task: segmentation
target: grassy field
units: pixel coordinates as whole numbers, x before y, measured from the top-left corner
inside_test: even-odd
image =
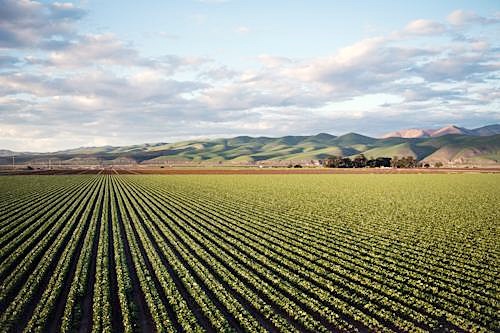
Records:
[[[349,331],[402,332],[451,331],[492,332],[500,329],[500,176],[493,174],[427,174],[297,175],[133,175],[0,176],[0,331],[80,332],[95,331],[119,332],[178,331],[259,331],[308,332]]]

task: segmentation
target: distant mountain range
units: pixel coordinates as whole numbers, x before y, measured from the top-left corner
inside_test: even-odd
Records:
[[[17,153],[6,150],[0,150],[0,164],[12,164],[12,155],[16,155],[15,160],[18,164],[47,166],[49,162],[53,165],[114,165],[137,164],[149,165],[206,163],[207,164],[282,164],[292,162],[306,162],[328,158],[333,155],[342,156],[355,156],[362,153],[369,158],[403,156],[412,156],[420,161],[432,163],[440,162],[464,165],[500,165],[500,125],[491,125],[471,130],[454,126],[450,126],[437,130],[407,130],[390,133],[389,137],[374,138],[354,133],[337,136],[324,133],[310,136],[258,137],[240,136],[228,139],[194,140],[172,143],[158,143],[116,147],[112,146],[92,147],[84,147],[50,153]]]
[[[451,125],[437,129],[422,129],[416,128],[410,129],[406,129],[388,133],[382,136],[384,138],[394,137],[409,138],[420,138],[437,137],[449,134],[456,134],[474,136],[489,136],[497,134],[500,134],[500,124],[495,124],[473,129],[469,129],[452,125]]]

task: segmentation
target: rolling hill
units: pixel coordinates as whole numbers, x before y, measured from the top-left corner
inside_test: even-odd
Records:
[[[390,137],[386,138],[374,138],[354,133],[337,136],[325,133],[310,136],[260,137],[242,136],[209,140],[194,140],[171,143],[155,143],[116,147],[112,146],[94,147],[84,147],[50,153],[16,153],[1,149],[0,164],[8,165],[12,163],[12,155],[16,155],[15,160],[17,164],[32,165],[113,165],[131,165],[135,164],[150,165],[187,164],[199,163],[210,164],[283,164],[293,162],[306,163],[327,158],[332,155],[353,157],[362,153],[368,158],[403,156],[412,156],[421,161],[429,163],[441,162],[468,165],[500,165],[500,134],[484,135],[497,132],[498,124],[474,130],[478,136],[474,136],[470,133],[446,134],[433,137],[417,138]]]
[[[449,134],[455,134],[473,136],[489,136],[497,134],[500,134],[500,124],[493,124],[495,125],[490,125],[473,129],[469,129],[452,125],[447,126],[437,129],[420,129],[416,128],[410,129],[406,129],[388,133],[382,136],[384,138],[394,137],[409,138],[420,138],[437,137]]]

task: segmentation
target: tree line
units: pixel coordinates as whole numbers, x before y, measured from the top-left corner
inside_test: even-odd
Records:
[[[332,156],[322,161],[323,167],[334,168],[348,168],[383,167],[406,168],[412,168],[420,166],[418,162],[413,156],[399,157],[396,156],[392,158],[386,157],[379,157],[370,159],[366,158],[363,154],[361,154],[353,158],[337,156]],[[425,166],[429,165],[422,165]]]

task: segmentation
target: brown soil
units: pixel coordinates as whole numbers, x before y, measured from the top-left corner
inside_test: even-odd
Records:
[[[429,174],[438,173],[500,173],[500,169],[470,169],[466,168],[460,169],[456,168],[450,169],[423,169],[419,168],[411,169],[395,169],[391,168],[385,169],[368,168],[364,169],[338,169],[316,168],[290,169],[267,168],[261,169],[256,168],[236,169],[173,169],[143,169],[133,170],[137,173],[142,174],[200,174],[212,175],[211,174],[282,174],[416,174],[425,173]],[[118,172],[122,173],[119,169]]]
[[[435,174],[458,173],[500,173],[500,168],[420,168],[404,169],[386,168],[382,169],[376,168],[345,169],[339,168],[277,168],[198,168],[178,168],[160,169],[68,169],[46,170],[37,170],[33,171],[25,170],[13,170],[0,172],[0,175],[66,175],[89,174],[147,174],[170,175],[250,175],[289,174]]]

